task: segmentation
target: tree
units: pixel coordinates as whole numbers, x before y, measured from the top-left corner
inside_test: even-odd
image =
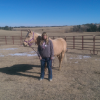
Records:
[[[96,32],[97,30],[97,26],[93,24],[89,24],[88,27],[90,28],[87,28],[87,32]]]
[[[100,33],[100,26],[99,24],[98,30]]]

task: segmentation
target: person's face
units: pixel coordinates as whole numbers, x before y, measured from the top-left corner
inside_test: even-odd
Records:
[[[43,39],[46,40],[47,39],[47,35],[43,35]]]

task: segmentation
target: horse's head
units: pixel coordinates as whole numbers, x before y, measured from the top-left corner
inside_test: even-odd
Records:
[[[38,44],[38,42],[40,39],[41,35],[33,32],[30,30],[29,29],[25,39],[23,43],[23,46],[28,47],[26,46],[31,46],[33,42],[36,44]]]
[[[25,46],[31,46],[31,45],[34,41],[34,32],[33,32],[29,30],[28,31],[28,32],[25,39],[23,43],[23,46],[27,47]]]

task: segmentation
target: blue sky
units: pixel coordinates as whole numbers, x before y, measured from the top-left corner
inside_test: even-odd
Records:
[[[4,25],[13,26],[42,26],[63,25],[76,25],[90,23],[100,23],[100,0],[0,0],[0,26],[6,26]]]

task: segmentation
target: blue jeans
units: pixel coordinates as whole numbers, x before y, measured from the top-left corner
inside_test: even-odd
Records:
[[[41,63],[41,76],[40,76],[43,80],[44,76],[45,63],[47,63],[48,71],[49,72],[48,77],[50,79],[52,79],[52,60],[49,56],[48,58],[46,57],[47,58],[42,58]]]

